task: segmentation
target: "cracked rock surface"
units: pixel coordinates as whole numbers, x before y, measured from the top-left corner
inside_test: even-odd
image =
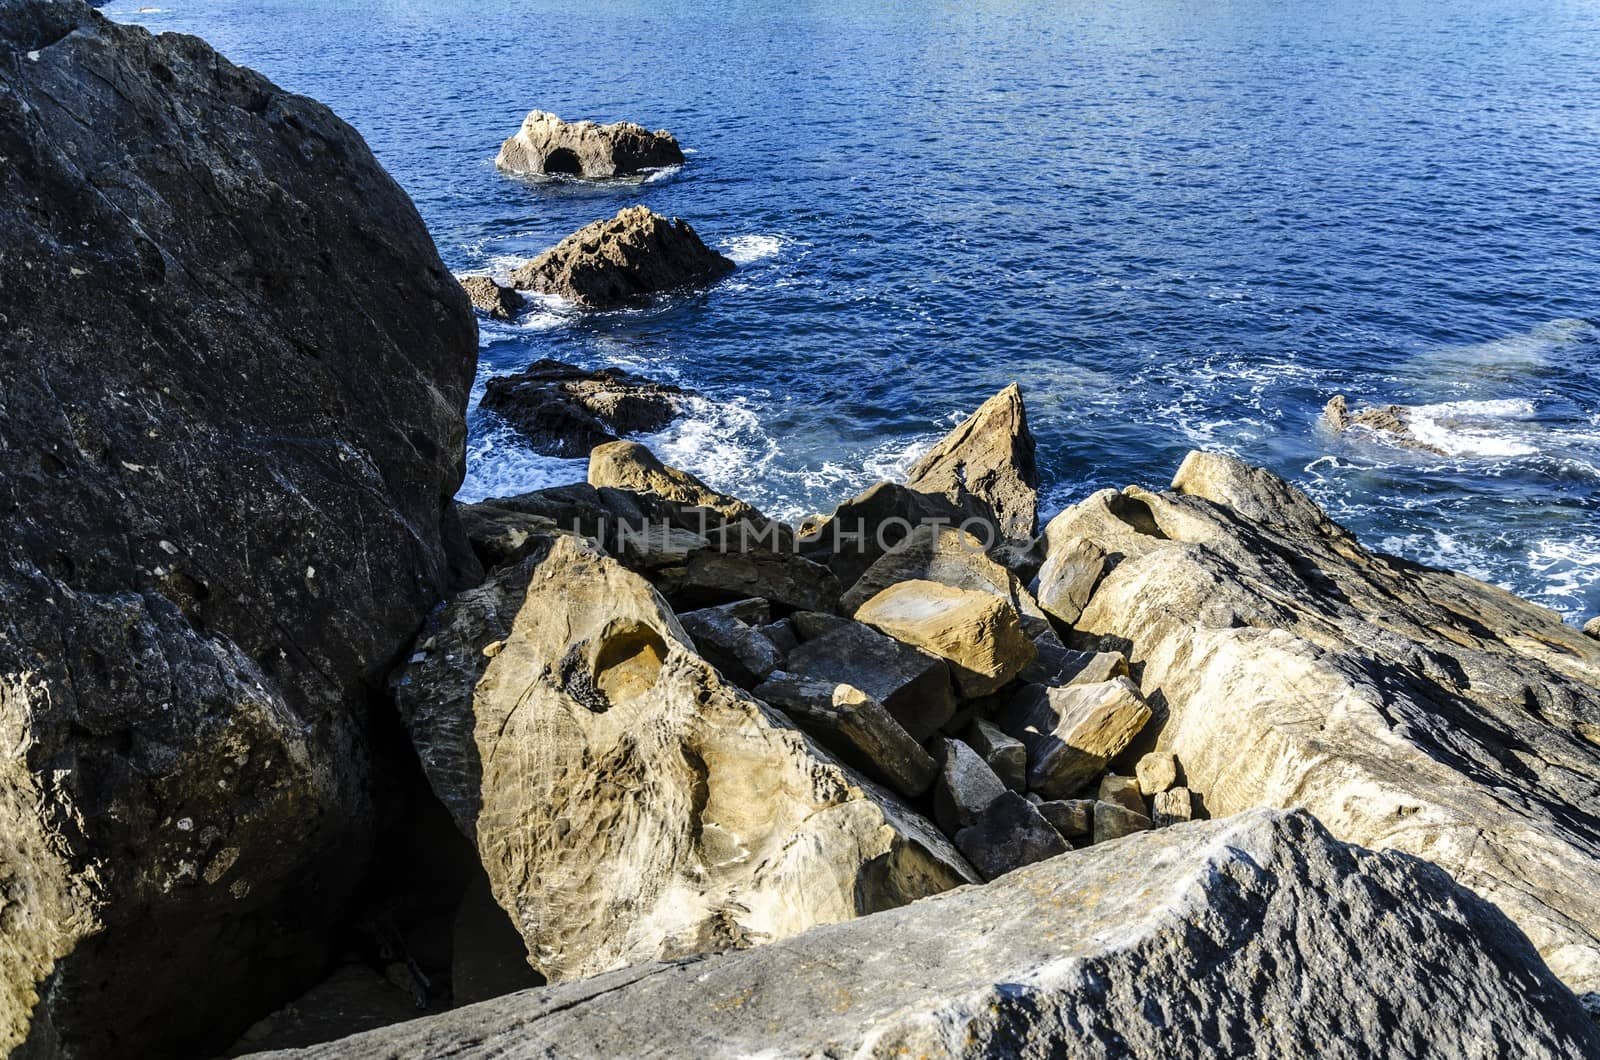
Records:
[[[353,131],[328,110],[220,57],[200,40],[111,24],[83,3],[0,1],[0,632],[0,1052],[22,1044],[19,1055],[164,1055],[186,1042],[226,1040],[254,1002],[294,992],[323,958],[320,930],[337,911],[366,855],[371,815],[366,704],[450,576],[442,529],[462,468],[464,409],[477,351],[473,315],[412,206]]]
[[[1048,528],[1041,600],[1053,579],[1083,579],[1081,564],[1054,562],[1090,550],[1108,557],[1075,624],[1079,646],[1110,646],[1128,654],[1149,702],[1160,707],[1158,748],[1177,753],[1188,789],[1212,817],[1260,806],[1305,806],[1343,840],[1426,857],[1502,909],[1529,935],[1553,970],[1582,995],[1600,987],[1600,795],[1600,645],[1548,610],[1471,578],[1366,550],[1296,488],[1271,474],[1218,454],[1193,453],[1185,460],[1168,492],[1103,490],[1056,517]]]
[[[1505,916],[1418,858],[1346,847],[1306,814],[1257,811],[1228,820],[1178,826],[1029,865],[982,887],[964,888],[879,915],[826,927],[759,949],[691,962],[639,966],[580,983],[525,992],[280,1057],[447,1056],[460,1059],[560,1056],[720,1057],[923,1056],[1204,1058],[1230,1056],[1462,1058],[1504,1056],[1551,1058],[1596,1055],[1600,1034]]]

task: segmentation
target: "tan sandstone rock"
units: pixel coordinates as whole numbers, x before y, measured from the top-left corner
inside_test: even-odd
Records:
[[[552,535],[548,547],[448,605],[397,683],[397,698],[434,790],[478,849],[496,898],[524,934],[532,966],[552,980],[576,978],[641,961],[754,944],[913,900],[970,879],[966,864],[929,824],[842,768],[757,701],[725,682],[693,652],[679,623],[647,583],[576,537]]]
[[[475,309],[494,319],[509,321],[519,312],[523,304],[522,296],[512,289],[501,286],[489,276],[473,275],[461,277],[459,281]]]
[[[898,583],[877,594],[856,608],[856,619],[901,641],[932,653],[949,662],[957,688],[964,697],[971,698],[992,694],[1009,682],[1036,656],[1035,648],[1023,633],[1017,612],[1004,600],[991,592],[958,589],[935,582],[918,580]]]
[[[990,399],[910,468],[906,485],[917,491],[943,495],[958,505],[968,496],[977,498],[993,510],[999,537],[1030,541],[1036,533],[1038,475],[1035,458],[1035,442],[1028,425],[1021,389],[1014,382]]]
[[[495,163],[502,172],[528,176],[575,176],[594,180],[630,176],[651,169],[683,164],[684,155],[676,139],[666,130],[651,131],[630,121],[601,125],[592,121],[566,122],[551,113],[535,110],[527,115],[517,133],[503,142]]]
[[[613,217],[596,221],[563,239],[558,245],[516,268],[510,276],[514,288],[561,297],[585,308],[600,309],[622,306],[654,294],[708,284],[736,268],[731,260],[708,247],[688,222],[655,214],[643,205],[623,209]]]
[[[1130,679],[1120,677],[1102,683],[1061,687],[1028,686],[1017,693],[996,718],[1002,728],[1029,748],[1028,788],[1048,799],[1066,798],[1092,782],[1097,782],[1110,759],[1126,748],[1151,717],[1150,709]]]
[[[915,580],[933,581],[956,588],[994,593],[1007,601],[1018,613],[1025,631],[1031,638],[1050,628],[1047,617],[1015,574],[985,554],[984,543],[972,534],[955,527],[924,525],[915,527],[910,535],[873,563],[845,593],[840,603],[846,613],[852,613],[875,594],[900,582]]]
[[[1145,796],[1153,796],[1174,787],[1178,780],[1178,766],[1176,756],[1169,752],[1157,751],[1142,756],[1136,766],[1136,773],[1140,793]]]
[[[729,521],[746,521],[764,528],[770,521],[759,510],[739,499],[715,490],[690,473],[665,464],[645,446],[634,442],[618,441],[597,446],[590,451],[587,477],[590,485],[598,489],[613,488],[657,496],[680,504],[707,509]]]
[[[1344,840],[1407,852],[1436,862],[1518,921],[1558,974],[1582,993],[1600,986],[1600,821],[1600,645],[1551,612],[1474,579],[1370,552],[1288,482],[1226,456],[1196,453],[1186,459],[1169,492],[1101,491],[1056,518],[1046,532],[1051,553],[1087,542],[1122,558],[1101,580],[1076,624],[1079,635],[1128,650],[1148,696],[1162,700],[1168,713],[1157,744],[1181,760],[1187,785],[1215,817],[1258,806],[1305,806]]]

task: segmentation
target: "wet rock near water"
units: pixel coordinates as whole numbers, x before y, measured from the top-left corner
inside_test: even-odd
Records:
[[[675,137],[666,130],[651,131],[630,121],[603,125],[590,121],[566,122],[553,114],[536,109],[527,115],[517,133],[503,142],[494,164],[500,171],[518,176],[573,177],[595,180],[634,176],[652,169],[684,164],[684,155]]]
[[[1035,455],[1036,444],[1028,425],[1020,387],[1013,383],[989,400],[909,469],[906,485],[920,492],[944,495],[958,505],[972,497],[992,511],[998,535],[1004,538],[1031,542],[1036,532],[1038,474]]]
[[[535,451],[553,456],[579,457],[588,455],[595,447],[619,440],[622,435],[652,433],[666,428],[682,411],[688,392],[675,386],[655,382],[618,368],[590,370],[544,358],[517,373],[489,379],[480,406],[495,413],[516,429]]]
[[[557,246],[515,269],[510,276],[514,287],[564,298],[586,309],[619,308],[663,292],[708,285],[735,269],[734,262],[706,246],[694,228],[685,221],[656,214],[643,205],[623,209],[612,218],[594,222],[562,240]]]
[[[1413,413],[1408,407],[1401,405],[1369,406],[1352,410],[1343,395],[1336,395],[1327,403],[1322,413],[1321,422],[1333,435],[1341,434],[1353,428],[1364,429],[1387,443],[1403,448],[1440,456],[1448,455],[1444,450],[1418,437],[1413,429]]]
[[[475,310],[495,320],[510,321],[520,312],[524,303],[523,297],[514,290],[500,285],[490,277],[481,275],[461,277],[459,281]]]

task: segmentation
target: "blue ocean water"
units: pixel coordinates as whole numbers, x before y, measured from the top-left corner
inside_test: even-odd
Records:
[[[542,304],[513,325],[484,325],[480,377],[516,370],[539,356],[634,368],[705,394],[693,417],[648,442],[665,458],[780,515],[799,517],[894,471],[997,388],[1018,379],[1030,403],[1050,511],[1103,486],[1164,485],[1189,448],[1226,449],[1296,480],[1370,545],[1488,578],[1580,619],[1600,610],[1600,6],[1586,1],[1333,2],[872,3],[850,0],[793,3],[294,0],[113,0],[110,17],[203,36],[232,58],[327,103],[354,125],[415,200],[452,269],[501,271],[631,202],[686,218],[741,266],[715,289],[627,312],[585,315]],[[526,184],[495,173],[494,152],[531,109],[671,128],[692,153],[682,169],[632,185]],[[468,499],[582,478],[582,464],[534,456],[488,415],[473,410]],[[1315,426],[1323,402],[1340,391],[1359,401],[1424,405],[1417,419],[1442,458],[1325,436]]]

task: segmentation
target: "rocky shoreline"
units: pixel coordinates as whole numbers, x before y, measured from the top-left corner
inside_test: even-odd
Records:
[[[475,315],[514,318],[521,297],[491,281],[455,282],[409,201],[346,124],[196,41],[112,24],[78,0],[0,0],[0,323],[0,530],[0,1049],[19,1058],[274,1055],[1600,1056],[1600,635],[1482,582],[1369,551],[1286,480],[1219,453],[1190,453],[1166,489],[1101,490],[1038,526],[1038,460],[1021,385],[996,393],[909,470],[793,527],[661,460],[628,435],[660,429],[690,395],[634,376],[543,361],[491,383],[485,405],[552,452],[589,457],[586,482],[459,506]],[[519,285],[596,309],[709,282],[732,268],[687,226],[637,207],[586,228],[519,271]],[[533,113],[502,153],[517,173],[606,180],[684,157],[672,135]],[[1389,427],[1338,405],[1338,426]]]

